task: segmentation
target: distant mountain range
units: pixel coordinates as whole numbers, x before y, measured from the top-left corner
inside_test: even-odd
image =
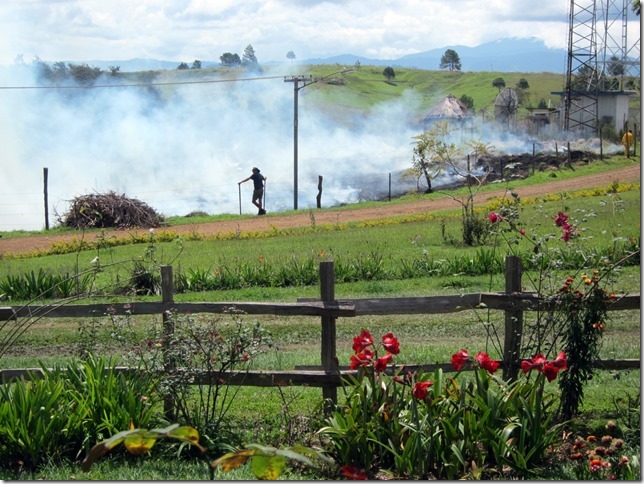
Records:
[[[564,49],[548,49],[543,41],[534,37],[528,38],[503,38],[474,47],[469,47],[460,45],[448,46],[408,55],[395,59],[375,59],[349,54],[345,54],[324,58],[296,60],[299,65],[328,64],[354,65],[358,61],[362,65],[386,66],[438,70],[441,58],[447,49],[455,50],[460,58],[462,71],[523,72],[546,72],[565,73],[567,51]],[[174,70],[182,61],[191,66],[194,59],[188,59],[181,61],[171,61],[148,59],[130,59],[132,60],[96,61],[85,61],[88,65],[107,69],[111,66],[119,66],[122,72],[129,72],[151,70]],[[220,64],[218,60],[213,61],[201,60],[202,68],[216,67]],[[259,53],[260,64],[271,65],[287,64],[291,61],[262,61]]]

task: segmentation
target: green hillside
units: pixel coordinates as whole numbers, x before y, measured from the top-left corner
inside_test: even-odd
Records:
[[[175,82],[191,82],[215,78],[232,79],[245,77],[298,76],[310,76],[314,79],[327,78],[311,84],[300,91],[300,96],[326,110],[347,114],[367,111],[377,104],[400,99],[409,94],[415,96],[414,109],[419,110],[415,114],[420,118],[435,104],[449,94],[459,97],[466,95],[474,99],[474,110],[478,115],[482,110],[491,113],[494,101],[499,91],[492,83],[495,78],[502,77],[508,87],[516,87],[517,82],[523,78],[530,84],[521,108],[536,107],[542,99],[554,106],[559,103],[559,96],[551,94],[563,89],[564,75],[552,73],[519,73],[434,71],[406,68],[394,68],[395,78],[388,83],[380,66],[369,66],[315,65],[287,69],[283,66],[265,67],[261,73],[248,74],[243,68],[215,68],[195,70],[155,71],[121,74],[129,80],[160,83]],[[161,87],[162,91],[168,93],[174,88],[170,85]],[[339,72],[351,68],[355,70],[345,74]],[[285,84],[284,89],[292,89],[291,84]]]

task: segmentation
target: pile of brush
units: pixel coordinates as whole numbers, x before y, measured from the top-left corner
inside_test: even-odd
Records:
[[[62,226],[79,229],[92,228],[117,228],[121,229],[132,228],[148,228],[159,227],[165,219],[148,205],[138,200],[129,198],[123,194],[119,195],[113,192],[103,194],[90,194],[77,197],[72,200],[69,210],[59,221]]]

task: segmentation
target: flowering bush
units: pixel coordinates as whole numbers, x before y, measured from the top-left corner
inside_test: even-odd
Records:
[[[510,384],[495,376],[501,362],[493,359],[485,352],[477,352],[473,358],[465,348],[452,355],[452,366],[458,373],[453,377],[447,377],[439,367],[431,373],[411,372],[395,365],[395,357],[400,351],[400,344],[393,334],[387,333],[379,342],[365,329],[353,341],[353,354],[350,359],[350,368],[358,373],[346,375],[344,382],[345,401],[336,405],[319,434],[329,439],[331,453],[340,467],[342,475],[354,479],[367,479],[385,471],[404,479],[453,479],[506,473],[508,468],[525,477],[545,457],[547,448],[558,438],[558,426],[551,426],[552,408],[555,402],[553,395],[544,395],[544,384],[556,378],[558,372],[567,368],[566,355],[562,353],[552,362],[538,355],[525,363],[525,373],[537,370],[537,378],[520,378]],[[472,368],[474,374],[459,385],[458,379],[463,370]]]
[[[571,462],[576,479],[585,480],[635,480],[639,478],[636,471],[639,467],[639,458],[637,454],[627,456],[626,446],[624,440],[616,436],[619,430],[617,424],[613,421],[607,421],[605,434],[600,438],[590,435],[585,438],[578,436],[574,437],[570,435],[564,447],[565,456]]]
[[[600,256],[583,247],[580,235],[582,230],[569,214],[559,211],[552,219],[556,232],[539,237],[527,234],[519,219],[520,201],[516,194],[512,194],[515,199],[489,215],[488,219],[495,234],[506,241],[511,252],[522,242],[532,244],[532,251],[521,254],[523,267],[528,267],[536,272],[524,273],[545,303],[537,312],[534,322],[526,321],[523,330],[523,350],[529,354],[551,355],[563,350],[570,358],[568,370],[559,381],[561,392],[561,413],[565,419],[570,419],[578,412],[584,396],[583,386],[594,374],[593,364],[599,357],[602,337],[609,321],[608,308],[616,298],[615,293],[608,289],[613,271],[630,259],[639,258],[639,243],[624,252],[607,253]],[[554,247],[547,244],[556,238],[563,242]],[[578,268],[576,273],[567,273],[562,271],[570,267]],[[597,264],[602,269],[587,267],[590,263]]]

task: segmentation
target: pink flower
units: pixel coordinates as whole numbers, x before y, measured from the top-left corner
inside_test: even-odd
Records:
[[[503,221],[503,218],[498,214],[494,212],[492,212],[488,217],[489,221],[494,224]]]
[[[477,362],[480,367],[484,369],[490,373],[493,373],[497,371],[500,365],[500,361],[492,360],[487,353],[483,352],[479,352],[475,357],[475,361]]]
[[[469,358],[469,354],[466,349],[462,349],[457,353],[453,354],[452,357],[451,363],[453,367],[456,371],[460,371],[463,365]]]
[[[373,339],[369,331],[363,330],[359,336],[353,338],[353,349],[356,354],[362,352],[364,349],[373,344]]]
[[[526,236],[526,232],[525,229],[519,229],[519,233],[524,236]]]
[[[428,388],[434,384],[430,381],[426,381],[424,382],[417,382],[414,387],[412,393],[414,397],[419,400],[424,400],[428,395]]]

